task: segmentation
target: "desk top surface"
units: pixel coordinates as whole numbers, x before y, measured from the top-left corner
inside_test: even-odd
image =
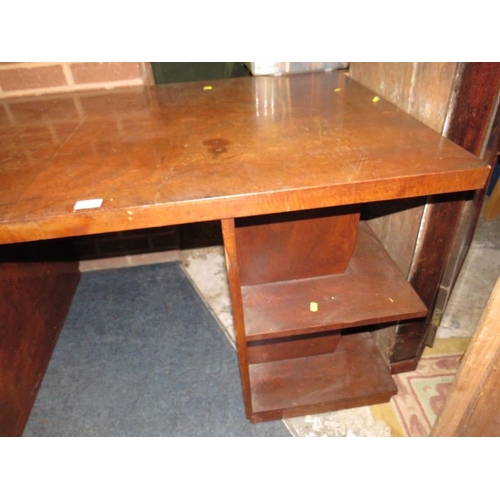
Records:
[[[374,103],[374,94],[339,72],[272,77],[254,77],[198,83],[190,83],[0,101],[0,244],[81,235],[347,204],[478,189],[483,187],[490,169],[483,162],[382,99]],[[75,210],[76,201],[102,199],[101,207]]]

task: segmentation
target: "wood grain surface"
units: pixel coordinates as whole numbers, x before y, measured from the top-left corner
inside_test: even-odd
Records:
[[[255,412],[250,421],[255,422],[304,415],[386,402],[397,392],[397,388],[390,375],[387,367],[369,333],[361,333],[343,336],[335,353],[250,365],[250,374],[252,385],[252,406]]]
[[[43,97],[5,101],[11,113],[0,116],[0,186],[0,243],[18,242],[281,212],[482,188],[490,170],[484,163],[386,101],[373,102],[373,93],[339,72],[332,73],[246,78],[211,82],[209,91],[202,83],[175,84],[146,88],[87,93],[76,96]],[[102,198],[101,207],[74,211],[76,201]]]
[[[374,324],[420,317],[427,315],[426,307],[394,263],[368,226],[362,222],[351,262],[345,273],[337,275],[327,275],[310,279],[292,280],[247,286],[242,286],[242,295],[247,339],[259,340]],[[310,302],[316,302],[319,308],[315,313],[310,310]]]
[[[443,408],[432,430],[431,435],[436,437],[451,436],[488,437],[500,437],[500,337],[499,333],[500,317],[500,278],[496,284],[485,308],[477,328],[462,360],[459,370]]]
[[[339,208],[305,211],[275,215],[254,217],[239,219],[236,223],[236,235],[241,284],[248,285],[295,279],[299,279],[343,273],[349,264],[355,246],[360,215],[356,208],[347,207],[345,211]]]
[[[351,63],[349,71],[351,77],[373,91],[379,93],[383,97],[437,132],[441,132],[444,120],[446,116],[452,83],[456,70],[457,63],[451,62],[382,62],[358,63]]]
[[[292,359],[279,359],[272,348],[248,350],[248,312],[246,292],[272,283],[242,287],[235,219],[250,217],[473,191],[484,186],[490,171],[487,164],[412,117],[339,72],[268,77],[260,77],[33,98],[4,100],[0,121],[0,245],[221,219],[236,332],[239,361],[246,415],[254,421],[385,401],[396,391],[388,370],[369,334],[347,335],[340,340],[321,336],[309,346],[311,356],[295,356],[304,346],[300,337],[291,349]],[[295,306],[290,328],[280,328],[271,336],[259,326],[254,340],[267,340],[282,334],[299,336],[307,332],[327,332],[333,329],[425,315],[425,307],[394,263],[381,257],[382,247],[370,258],[352,259],[345,273],[332,276],[355,281],[339,285],[349,307],[338,321],[329,316],[311,329],[310,317],[302,327]],[[69,293],[40,337],[41,354],[33,371],[24,363],[36,388],[71,299]],[[15,296],[13,322],[1,342],[14,345],[17,322],[29,328],[30,322],[22,319],[26,300]],[[58,268],[51,270],[50,288],[60,292],[76,287],[77,277],[73,266],[66,285],[59,287]],[[282,231],[294,247],[300,246],[302,227],[294,221],[292,232]],[[24,266],[7,264],[0,269],[2,277],[17,279]],[[290,297],[308,304],[310,291],[301,285],[292,291]],[[76,209],[77,201],[99,200],[92,208]],[[33,294],[42,286],[33,275],[29,281]],[[425,274],[416,273],[415,282],[425,290]],[[348,233],[356,224],[349,223],[336,233]],[[313,237],[319,240],[324,227],[318,224]],[[58,300],[55,295],[45,303],[50,310]],[[328,307],[319,299],[319,318]],[[310,279],[312,283],[333,278],[329,275]],[[259,304],[256,312],[272,318]],[[43,268],[43,258],[30,261]],[[330,284],[317,290],[321,294],[330,290]],[[36,335],[30,334],[25,342],[28,347]],[[285,389],[280,374],[288,373]],[[299,280],[290,279],[286,285],[294,287]],[[270,362],[248,364],[264,357]],[[402,352],[398,359],[404,362],[409,356]],[[359,247],[363,253],[371,248],[370,244]],[[1,395],[16,392],[4,387]],[[21,406],[29,409],[29,397]],[[263,246],[270,246],[265,233]],[[433,263],[431,273],[440,271]],[[2,307],[9,303],[4,295]],[[347,240],[354,242],[355,232]],[[12,362],[3,371],[12,370]]]
[[[18,436],[22,434],[62,327],[80,278],[77,261],[68,260],[64,242],[51,242],[36,244],[7,245],[0,247],[0,436]]]

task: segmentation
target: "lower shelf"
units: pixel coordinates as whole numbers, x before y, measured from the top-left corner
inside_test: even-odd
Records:
[[[397,388],[390,374],[390,369],[386,364],[372,338],[371,333],[360,333],[342,336],[337,348],[333,353],[250,365],[249,369],[250,377],[252,412],[250,419],[253,423],[265,421],[381,403],[389,401],[392,396],[397,393]]]

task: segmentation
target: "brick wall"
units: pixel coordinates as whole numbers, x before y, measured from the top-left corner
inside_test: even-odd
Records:
[[[7,63],[0,63],[0,98],[17,97],[84,90],[107,89],[132,86],[153,85],[154,81],[150,62],[70,62],[66,63],[58,62],[49,63],[39,62],[21,62]]]

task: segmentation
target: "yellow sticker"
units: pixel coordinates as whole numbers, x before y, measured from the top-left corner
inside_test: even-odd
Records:
[[[310,302],[310,311],[313,312],[317,312],[318,310],[318,303],[316,302]]]
[[[376,102],[380,101],[380,97],[376,96],[371,100],[376,103]]]
[[[213,87],[211,86],[205,86],[204,85],[203,90],[212,90]]]
[[[334,92],[335,90],[335,92],[339,92],[343,89],[339,88],[335,88]]]

